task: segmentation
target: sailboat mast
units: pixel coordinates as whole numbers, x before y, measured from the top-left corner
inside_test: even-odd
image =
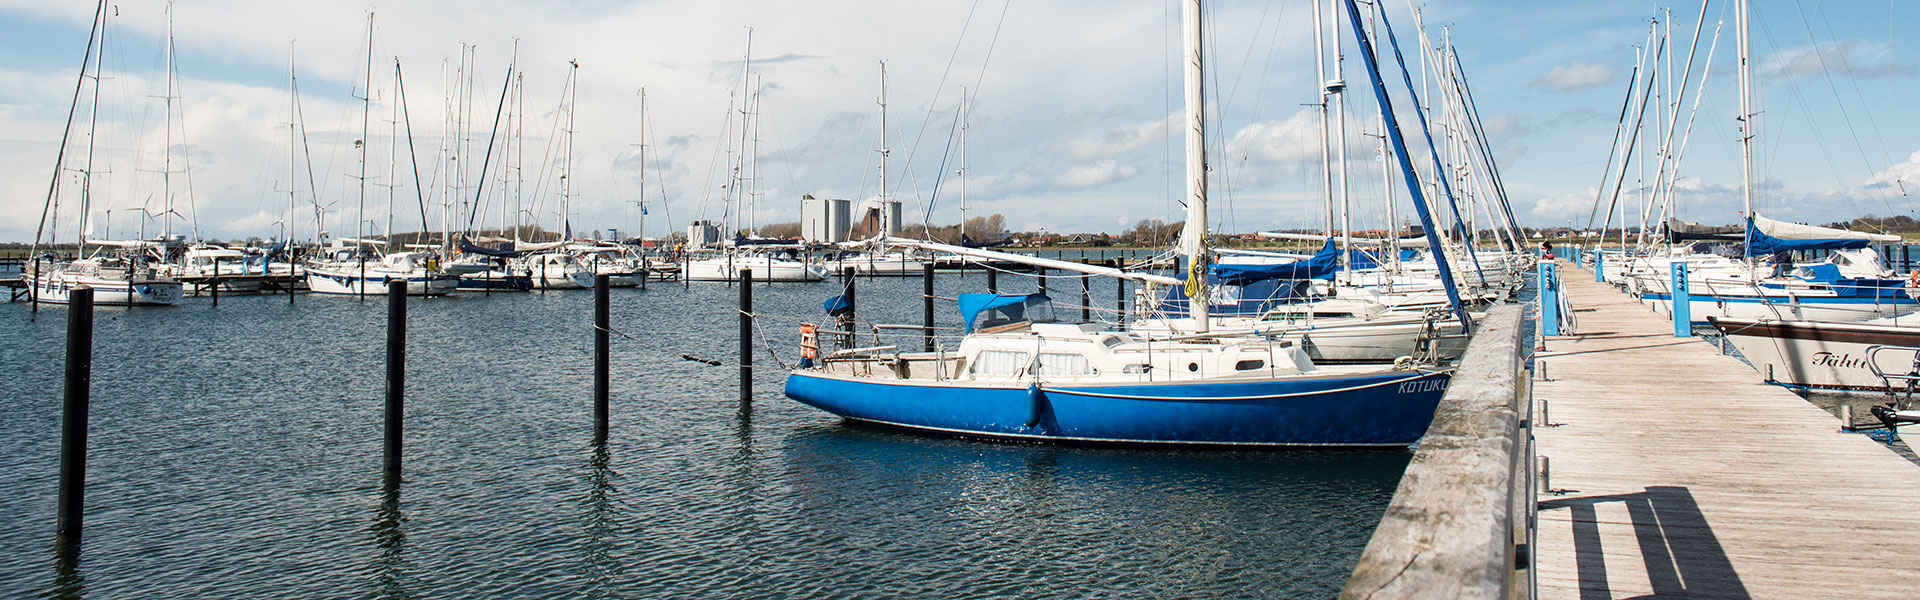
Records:
[[[1751,77],[1749,58],[1750,47],[1749,26],[1749,0],[1736,0],[1737,41],[1739,61],[1740,115],[1741,142],[1743,166],[1743,215],[1750,220],[1753,216],[1753,174],[1752,141]]]
[[[398,128],[400,119],[399,102],[394,102],[393,111],[389,126],[389,165],[388,178],[384,185],[389,193],[389,206],[387,207],[385,232],[390,250],[396,251],[400,249],[393,235],[393,224],[397,185],[397,150]],[[396,56],[396,89],[399,85],[400,66]],[[423,239],[417,241],[423,241],[426,232],[422,231]],[[426,225],[423,218],[423,230]]]
[[[367,144],[370,109],[372,56],[373,50],[373,15],[370,11],[368,19],[368,40],[364,86],[360,98],[363,102],[362,134],[356,144],[359,154],[358,198],[356,212],[356,239],[366,238],[365,231],[364,209],[366,190],[366,174]],[[356,241],[356,246],[361,242]]]
[[[644,85],[639,91],[640,97],[639,114],[640,124],[639,131],[641,139],[639,150],[639,203],[640,213],[637,234],[637,238],[645,239],[645,219],[647,214],[645,197],[646,193],[646,163],[647,157],[646,150],[647,146],[646,127],[646,91]]]
[[[165,60],[166,94],[164,98],[165,116],[165,143],[162,174],[163,186],[162,192],[163,202],[163,235],[170,240],[172,236],[171,229],[171,220],[174,213],[171,183],[172,124],[175,93],[173,27],[173,3],[169,2],[166,9],[167,33]],[[85,216],[83,211],[82,222]]]
[[[577,99],[577,75],[578,63],[576,59],[569,61],[571,66],[568,89],[564,152],[562,169],[564,173],[560,176],[561,206],[561,218],[563,225],[563,235],[567,238],[573,237],[570,225],[571,177],[571,163],[573,151],[574,117],[575,103]]]
[[[288,157],[289,171],[288,175],[289,209],[283,228],[283,242],[289,244],[286,249],[291,253],[292,249],[293,229],[297,200],[297,189],[295,173],[297,169],[297,158],[296,154],[298,142],[297,129],[297,111],[296,102],[294,41],[290,40],[289,45],[289,152]]]
[[[968,116],[969,100],[966,87],[962,86],[960,113],[960,134],[961,166],[959,170],[960,180],[960,209],[962,216],[960,230],[962,236],[966,235],[966,226],[969,208],[966,183],[969,176],[968,172],[967,131],[970,125]]]
[[[1336,95],[1333,109],[1335,144],[1341,149],[1337,153],[1340,184],[1340,207],[1342,246],[1340,256],[1341,272],[1346,272],[1350,259],[1347,249],[1352,247],[1351,236],[1351,203],[1349,173],[1346,157],[1345,145],[1347,138],[1346,130],[1343,64],[1344,60],[1344,51],[1340,29],[1336,28],[1333,42],[1334,58],[1334,80],[1328,83],[1328,92]]]
[[[1196,333],[1206,333],[1209,328],[1209,293],[1206,279],[1208,272],[1204,241],[1208,227],[1208,217],[1206,204],[1207,180],[1205,165],[1205,124],[1202,85],[1203,78],[1201,0],[1187,0],[1183,7],[1183,35],[1185,42],[1184,84],[1187,128],[1185,146],[1187,178],[1187,216],[1182,239],[1182,251],[1188,262],[1186,290]]]
[[[878,152],[880,156],[879,171],[879,183],[880,219],[878,236],[885,236],[891,233],[890,211],[888,201],[887,159],[890,152],[887,141],[887,89],[886,64],[883,59],[880,63],[880,95],[878,101],[880,113],[880,135]]]
[[[1314,39],[1316,54],[1316,74],[1319,87],[1320,99],[1318,106],[1322,161],[1323,187],[1323,196],[1325,203],[1325,222],[1323,233],[1331,238],[1334,231],[1333,181],[1332,158],[1332,143],[1328,110],[1328,96],[1331,92],[1325,66],[1326,61],[1323,31],[1325,26],[1320,2],[1316,0],[1310,3],[1313,7]]]
[[[734,222],[730,228],[736,228],[741,217],[739,212],[746,209],[745,197],[741,194],[742,178],[745,174],[744,169],[746,147],[748,131],[747,116],[749,110],[751,78],[751,40],[752,30],[750,26],[747,30],[746,51],[743,57],[742,86],[739,93],[741,117],[740,124],[741,134],[738,159],[733,175],[733,181],[730,191],[734,196],[735,209],[733,213]]]

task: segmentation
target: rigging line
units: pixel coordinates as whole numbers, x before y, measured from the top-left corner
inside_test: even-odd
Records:
[[[95,43],[102,25],[102,18],[107,1],[101,0],[97,6],[93,21],[93,27],[76,84],[73,101],[71,105],[53,170],[46,202],[44,206],[34,244],[30,250],[30,256],[38,253],[38,248],[47,229],[48,214],[52,211],[57,197],[57,191],[69,138],[72,131],[72,120],[77,111],[81,91],[87,78],[86,73],[87,65],[94,60]],[[96,77],[96,91],[99,82]]]
[[[1814,38],[1811,23],[1797,0],[1795,5],[1808,37],[1812,51],[1834,96],[1837,107],[1860,154],[1863,164],[1868,170],[1868,180],[1879,174],[1873,169],[1857,130],[1852,121],[1845,101],[1841,98],[1831,69],[1827,64],[1817,42]],[[1881,187],[1869,186],[1877,194],[1883,205],[1891,212],[1892,208],[1888,198]],[[1852,68],[1847,63],[1844,55],[1838,55],[1843,67]],[[1816,2],[1816,14],[1819,9]],[[1869,112],[1869,123],[1873,124],[1870,118]]]
[[[933,98],[928,103],[929,107],[938,105],[939,97],[952,70],[966,33],[970,27],[973,16],[979,5],[979,0],[975,0],[970,7],[959,36],[954,45],[942,75],[935,87]],[[932,115],[930,111],[923,120],[921,126],[909,151],[904,169],[910,176],[912,172],[913,160],[926,131],[931,122]],[[890,193],[897,193],[900,186],[904,184],[911,177],[903,177],[901,182],[895,184],[896,189]],[[883,189],[879,191],[883,199],[891,191]],[[887,140],[881,139],[881,143],[884,148]]]
[[[1849,189],[1834,156],[1823,137],[1815,130],[1811,136],[1820,150],[1839,186],[1841,198],[1845,200],[1847,206],[1856,212],[1862,212],[1852,196],[1845,191]],[[1810,123],[1814,120],[1809,103],[1804,98],[1799,87],[1788,80],[1788,89],[1792,91],[1792,98]],[[1772,156],[1768,157],[1767,166],[1770,173],[1780,153],[1784,148],[1783,135],[1776,135],[1776,140]],[[1779,47],[1764,19],[1759,18],[1762,30],[1768,41]],[[1793,107],[1789,107],[1782,112],[1790,112]],[[1784,124],[1779,127],[1785,128]]]
[[[1880,145],[1885,163],[1890,165],[1894,163],[1889,147],[1871,110],[1860,87],[1858,77],[1848,77],[1851,83],[1869,122],[1869,131],[1873,133]],[[1833,32],[1830,20],[1822,17],[1821,21],[1825,24],[1830,38],[1835,40],[1838,36]],[[1891,34],[1891,27],[1893,22],[1889,20],[1889,29],[1888,49],[1890,56],[1893,51],[1893,42]],[[1891,81],[1892,64],[1887,67],[1887,80]],[[1882,106],[1894,106],[1891,100],[1891,93],[1889,90],[1889,101]],[[1818,2],[1815,11],[1816,17],[1820,15]],[[1889,6],[1890,12],[1892,7],[1891,2]],[[1843,63],[1846,57],[1842,56]],[[1893,15],[1889,14],[1890,20]]]
[[[671,203],[668,198],[664,181],[664,171],[659,169],[659,145],[653,136],[657,131],[657,125],[652,131],[648,131],[644,126],[650,114],[650,108],[643,105],[641,108],[642,136],[648,142],[653,144],[656,151],[651,157],[655,165],[656,183],[660,192],[660,201],[665,220],[669,225],[667,229],[668,233],[663,239],[671,236],[674,222],[671,217]],[[645,235],[643,230],[640,235],[643,239]],[[643,160],[642,169],[646,166]]]
[[[420,176],[420,170],[414,144],[414,138],[411,128],[410,113],[406,107],[406,100],[400,62],[397,56],[395,60],[396,70],[396,86],[403,120],[405,125],[410,159],[423,228],[423,236],[432,229],[427,218],[426,199]],[[450,236],[449,232],[442,232],[444,236]]]

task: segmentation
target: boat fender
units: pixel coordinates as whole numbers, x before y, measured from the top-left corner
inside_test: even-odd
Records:
[[[1029,414],[1025,423],[1027,427],[1031,428],[1037,426],[1040,422],[1046,400],[1044,393],[1040,388],[1037,383],[1031,383],[1027,391],[1030,402]]]
[[[1908,282],[1909,287],[1920,287],[1920,269],[1910,270]]]

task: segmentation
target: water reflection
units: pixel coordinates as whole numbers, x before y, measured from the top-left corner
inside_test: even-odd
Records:
[[[613,481],[617,474],[610,468],[611,453],[605,441],[597,441],[591,446],[586,473],[587,492],[585,505],[586,513],[586,528],[582,559],[584,564],[588,588],[596,590],[605,589],[615,583],[621,566],[614,553],[617,542],[617,518],[620,513],[615,497],[618,491]]]
[[[374,595],[379,598],[402,599],[411,597],[403,584],[405,567],[406,533],[406,519],[401,511],[401,475],[389,472],[384,475],[381,490],[381,497],[371,529],[377,553],[372,565],[373,578],[372,585]]]
[[[55,543],[55,573],[51,587],[41,594],[41,597],[59,600],[77,600],[85,597],[85,577],[79,570],[80,548],[80,540],[57,535]]]

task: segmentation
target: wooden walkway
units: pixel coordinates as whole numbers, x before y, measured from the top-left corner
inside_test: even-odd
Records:
[[[1573,336],[1549,338],[1540,357],[1548,380],[1536,382],[1534,398],[1549,404],[1545,426],[1536,429],[1538,455],[1550,460],[1548,483],[1555,491],[1540,495],[1537,573],[1541,598],[1703,597],[1724,598],[1920,598],[1920,468],[1864,434],[1840,433],[1838,419],[1785,389],[1760,383],[1761,377],[1748,366],[1698,338],[1673,338],[1671,322],[1625,295],[1563,262],[1563,278],[1579,323]]]

